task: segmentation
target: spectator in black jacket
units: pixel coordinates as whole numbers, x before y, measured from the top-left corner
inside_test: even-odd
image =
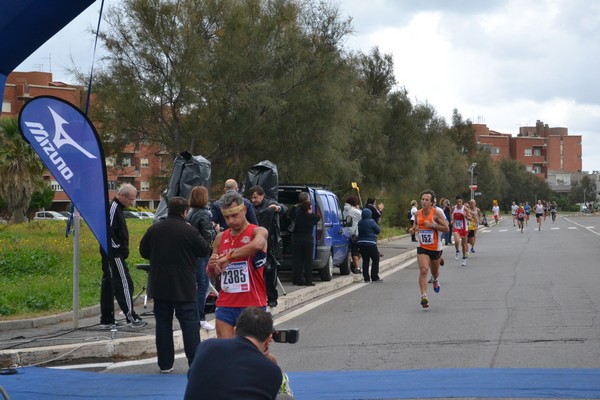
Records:
[[[196,228],[204,239],[210,244],[214,241],[216,234],[214,224],[211,220],[212,214],[208,207],[208,203],[209,197],[207,188],[203,186],[195,186],[190,193],[190,208],[186,218],[189,223]],[[196,281],[197,279],[197,302],[201,329],[214,330],[214,326],[206,321],[205,308],[209,285],[209,279],[206,272],[206,267],[211,254],[197,259]]]
[[[238,399],[269,400],[275,399],[282,383],[282,371],[269,356],[269,346],[272,338],[273,322],[270,314],[258,307],[250,307],[243,310],[237,321],[234,338],[222,339],[211,339],[204,342],[198,347],[196,358],[190,368],[184,399],[189,400],[201,399],[222,400]]]
[[[173,325],[173,313],[177,317],[182,332],[185,352],[189,366],[193,360],[197,346],[200,342],[199,327],[199,318],[196,300],[196,279],[197,259],[209,255],[210,245],[202,238],[197,230],[185,221],[189,203],[185,198],[174,197],[168,201],[168,217],[149,227],[140,242],[140,256],[150,260],[149,281],[150,295],[154,300],[154,311],[156,323],[156,341],[158,365],[162,373],[172,373],[174,360]]]
[[[228,227],[224,217],[223,216],[220,208],[216,202],[214,202],[211,207],[212,217],[213,222],[217,225],[217,233],[225,231]],[[255,214],[254,209],[250,200],[244,198],[243,200],[246,208],[246,218],[248,222],[255,225],[259,225]],[[237,193],[239,190],[237,182],[233,179],[227,179],[224,186],[224,193],[233,191]]]
[[[133,185],[125,183],[119,188],[115,197],[111,203],[109,213],[109,224],[110,244],[112,253],[109,258],[101,249],[103,276],[102,274],[100,301],[101,315],[99,329],[104,330],[109,330],[114,326],[121,327],[123,323],[115,321],[114,310],[114,301],[115,297],[124,315],[128,326],[135,328],[141,328],[147,325],[134,311],[132,298],[134,290],[134,285],[130,275],[126,261],[129,254],[129,234],[123,210],[135,204],[137,190]]]
[[[268,260],[268,265],[265,269],[265,280],[267,296],[267,303],[269,307],[276,307],[278,298],[277,285],[277,268],[280,264],[282,260],[282,241],[280,231],[280,221],[279,214],[287,214],[287,207],[271,198],[266,198],[264,189],[259,185],[255,185],[250,188],[249,193],[259,225],[267,229],[269,237],[267,242],[268,248],[267,252]]]

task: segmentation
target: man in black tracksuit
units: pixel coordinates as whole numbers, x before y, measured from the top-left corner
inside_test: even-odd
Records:
[[[114,299],[116,299],[123,313],[126,317],[126,321],[129,326],[135,328],[141,328],[147,325],[134,311],[132,298],[134,290],[134,285],[130,275],[126,261],[129,254],[129,234],[123,212],[124,208],[129,207],[136,201],[137,190],[132,184],[123,184],[119,189],[116,196],[111,202],[109,214],[109,222],[110,244],[113,256],[109,258],[101,249],[103,274],[101,284],[100,305],[101,309],[100,330],[109,330],[114,326],[123,326],[122,322],[116,322],[114,312]]]
[[[280,229],[279,214],[287,214],[287,207],[270,198],[266,198],[264,189],[259,184],[250,188],[249,193],[250,197],[259,226],[264,227],[268,232],[268,260],[269,264],[265,271],[265,280],[268,306],[273,307],[277,306],[278,295],[277,288],[277,268],[282,260],[282,243]]]

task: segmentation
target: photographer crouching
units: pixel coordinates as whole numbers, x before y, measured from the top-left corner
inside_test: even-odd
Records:
[[[270,354],[269,349],[273,333],[273,322],[271,314],[258,307],[248,307],[240,314],[235,327],[235,338],[223,339],[210,339],[200,343],[196,351],[195,357],[188,373],[188,382],[184,400],[204,399],[222,400],[237,399],[257,400],[290,399],[294,398],[287,395],[278,395],[283,382],[283,374],[275,360]]]

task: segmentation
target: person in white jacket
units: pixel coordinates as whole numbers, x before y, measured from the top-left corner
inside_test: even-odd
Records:
[[[358,199],[354,194],[346,200],[344,207],[344,216],[350,216],[352,220],[352,225],[349,229],[350,239],[350,250],[353,264],[352,268],[352,272],[358,274],[363,272],[359,267],[359,263],[361,259],[361,255],[357,244],[358,232],[358,222],[362,219],[360,204]]]

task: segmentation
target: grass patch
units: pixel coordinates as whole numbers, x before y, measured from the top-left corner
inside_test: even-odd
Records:
[[[71,311],[72,307],[73,279],[73,236],[65,237],[66,222],[60,221],[32,221],[28,223],[5,225],[0,225],[0,319],[9,319],[60,312]],[[100,288],[102,272],[98,242],[83,221],[81,225],[79,270],[80,277],[79,292],[81,308],[99,304]],[[127,221],[130,234],[130,242],[131,256],[127,261],[137,294],[146,283],[146,272],[135,269],[135,264],[147,262],[138,254],[139,241],[152,222],[152,219],[140,220],[131,219]]]
[[[0,225],[0,320],[12,319],[72,311],[73,276],[73,236],[65,237],[66,222],[61,221],[33,221],[16,225]],[[88,227],[82,221],[80,239],[80,281],[79,285],[80,307],[86,307],[99,304],[102,269],[98,243]],[[149,219],[141,220],[127,219],[130,236],[130,256],[127,261],[130,273],[134,282],[135,295],[145,286],[147,276],[145,272],[135,268],[136,264],[148,262],[139,256],[138,248],[141,238],[153,221]],[[383,227],[380,238],[398,236],[406,233],[405,229]]]

